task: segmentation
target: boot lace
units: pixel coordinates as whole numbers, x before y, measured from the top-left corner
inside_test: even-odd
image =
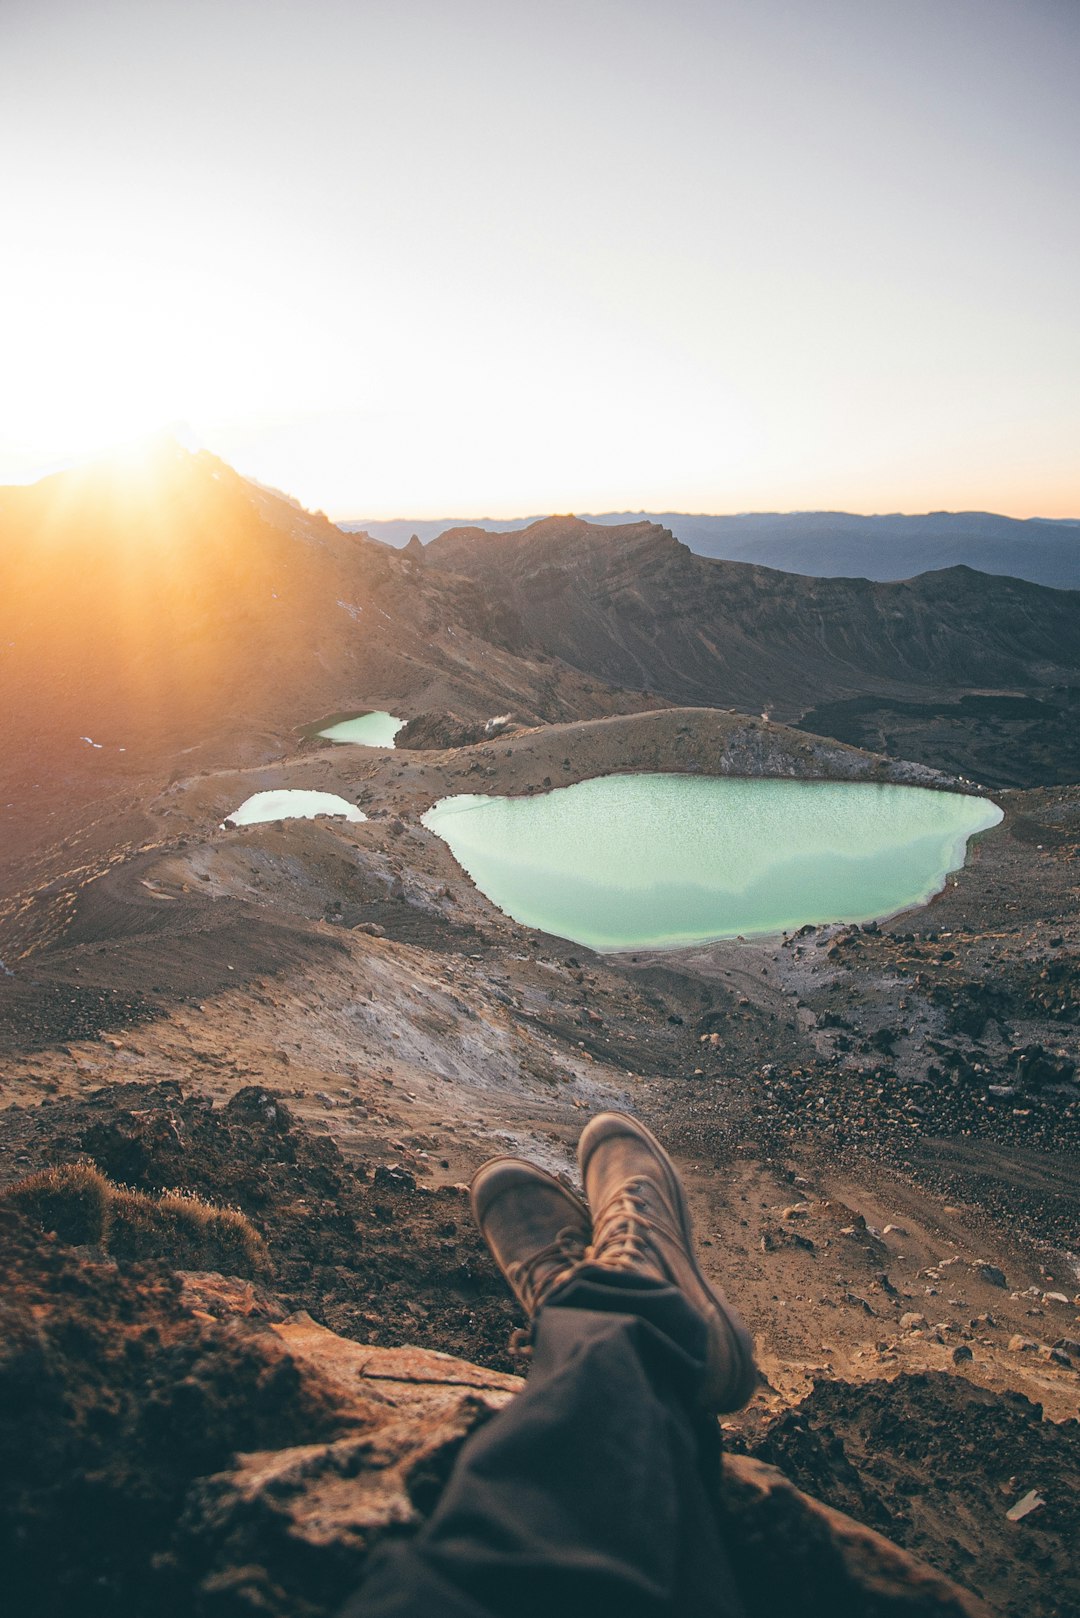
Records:
[[[650,1183],[643,1176],[626,1181],[605,1205],[595,1225],[592,1244],[586,1252],[589,1261],[613,1268],[635,1268],[643,1262],[665,1268],[653,1238],[660,1234],[682,1247],[685,1237],[667,1220],[659,1216],[646,1194]]]
[[[585,1248],[579,1228],[568,1226],[560,1230],[554,1240],[522,1260],[508,1266],[507,1277],[529,1316],[534,1316],[550,1291],[568,1277],[585,1256]]]

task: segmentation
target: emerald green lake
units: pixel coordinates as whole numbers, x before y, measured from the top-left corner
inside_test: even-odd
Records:
[[[968,838],[1001,822],[1003,811],[987,799],[901,786],[647,774],[599,777],[535,797],[515,799],[460,795],[440,800],[423,817],[423,824],[445,840],[459,863],[493,904],[522,923],[600,950],[682,946],[717,938],[791,931],[806,923],[879,919],[928,900],[963,863]]]
[[[356,805],[335,794],[319,791],[296,789],[281,789],[257,792],[245,800],[227,819],[234,825],[246,825],[293,818],[313,818],[319,815],[341,816],[352,822],[364,822],[367,817]]]
[[[396,734],[407,722],[384,711],[373,711],[343,720],[317,732],[319,737],[337,742],[389,748],[394,747]]]

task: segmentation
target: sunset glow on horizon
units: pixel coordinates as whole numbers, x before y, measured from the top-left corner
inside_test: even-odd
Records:
[[[558,0],[543,9],[492,0],[254,3],[17,0],[0,13],[0,125],[7,154],[0,483],[25,482],[70,462],[169,428],[332,518],[515,516],[544,511],[992,510],[1015,516],[1080,517],[1080,331],[1074,282],[1080,255],[1080,11],[1057,0],[760,2]]]

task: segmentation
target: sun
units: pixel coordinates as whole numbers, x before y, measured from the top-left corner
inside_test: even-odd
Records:
[[[273,396],[275,380],[284,388],[293,380],[279,361],[275,378],[273,344],[267,342],[267,317],[254,293],[241,310],[213,277],[181,262],[165,264],[160,251],[129,259],[103,250],[60,264],[54,254],[21,265],[15,292],[21,318],[5,353],[5,385],[0,398],[0,451],[6,465],[24,464],[29,477],[86,458],[128,451],[179,422],[193,422],[197,435],[205,436],[204,423],[256,417]]]

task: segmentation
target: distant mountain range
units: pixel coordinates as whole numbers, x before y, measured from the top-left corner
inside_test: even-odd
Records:
[[[863,516],[840,512],[755,513],[723,516],[675,513],[620,512],[585,517],[590,522],[620,526],[645,520],[666,528],[698,555],[753,564],[812,577],[843,577],[893,581],[952,566],[965,566],[985,573],[1010,576],[1061,589],[1080,589],[1080,519],[1018,519],[982,512]],[[338,525],[349,531],[363,531],[386,544],[403,548],[414,533],[425,545],[448,529],[465,527],[506,532],[520,531],[538,519],[530,517],[520,519],[351,521]]]

